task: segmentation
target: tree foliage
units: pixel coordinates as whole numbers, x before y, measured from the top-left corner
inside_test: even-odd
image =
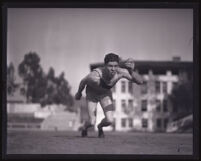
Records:
[[[20,63],[18,68],[19,74],[22,78],[27,87],[26,90],[26,94],[28,102],[37,103],[41,103],[42,106],[54,104],[62,104],[67,106],[68,110],[72,110],[71,108],[73,104],[73,98],[71,94],[70,93],[70,87],[68,82],[65,78],[65,73],[63,72],[57,77],[55,76],[55,72],[53,67],[50,67],[48,73],[46,74],[44,73],[42,68],[40,64],[40,59],[36,52],[30,52],[24,56],[24,60]]]
[[[16,78],[15,80],[15,69],[13,63],[11,62],[7,68],[7,91],[8,95],[13,95],[15,91],[18,86],[15,82]]]
[[[179,84],[175,87],[173,88],[172,93],[169,97],[170,101],[172,102],[173,108],[173,113],[175,117],[175,118],[184,116],[192,113],[193,109],[193,85],[191,81],[187,81]]]
[[[44,96],[45,82],[44,74],[42,68],[40,64],[40,59],[36,52],[30,52],[27,54],[25,54],[24,59],[19,65],[18,67],[18,71],[19,75],[23,80],[26,86],[26,94],[27,100],[28,102],[32,102],[34,103],[39,102],[40,98]]]
[[[70,93],[70,87],[68,82],[65,78],[64,76],[64,72],[63,72],[58,76],[60,77],[55,77],[54,73],[55,73],[53,68],[51,67],[47,75],[47,81],[46,94],[42,102],[42,104],[43,106],[49,104],[49,105],[54,103],[57,104],[62,104],[67,106],[69,108],[67,109],[72,111],[71,107],[73,106],[73,98],[71,94]]]

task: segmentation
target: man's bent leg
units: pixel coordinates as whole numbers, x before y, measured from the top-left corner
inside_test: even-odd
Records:
[[[113,124],[113,115],[114,107],[112,99],[112,96],[108,95],[108,96],[103,97],[100,101],[101,106],[103,110],[105,117],[101,122],[101,125],[104,126],[108,126],[112,124]]]
[[[101,122],[100,123],[99,125],[98,123],[98,135],[100,138],[104,137],[103,127],[111,126],[112,125],[113,127],[113,111],[109,111],[105,112],[105,118],[103,118]]]
[[[96,112],[97,102],[92,102],[94,101],[87,100],[88,110],[89,121],[88,124],[89,122],[88,128],[94,126],[96,121]]]
[[[96,118],[95,114],[96,110],[97,102],[92,102],[94,101],[87,100],[87,107],[88,111],[87,109],[88,115],[88,119],[86,120],[82,129],[82,135],[83,137],[87,136],[87,132],[88,128],[93,127],[95,124]]]
[[[104,133],[102,128],[108,126],[113,125],[113,117],[114,105],[113,105],[111,96],[107,96],[105,97],[102,99],[101,99],[100,103],[102,107],[104,112],[105,118],[103,119],[102,120],[98,126],[99,133],[99,137],[104,137]]]
[[[106,111],[105,113],[104,111],[105,117],[106,118],[103,118],[98,126],[101,128],[104,127],[108,126],[113,125],[113,111]]]

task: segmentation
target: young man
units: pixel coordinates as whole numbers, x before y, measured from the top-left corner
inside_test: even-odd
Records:
[[[85,137],[87,136],[87,129],[90,127],[94,126],[95,122],[95,114],[98,101],[99,102],[103,110],[105,117],[98,125],[98,136],[100,137],[104,137],[103,127],[113,125],[113,114],[114,108],[111,89],[121,78],[125,78],[134,83],[140,84],[144,83],[142,77],[135,72],[134,71],[134,63],[133,59],[129,58],[124,62],[120,62],[120,60],[119,56],[113,53],[110,53],[105,56],[104,61],[104,67],[97,68],[95,69],[85,77],[81,80],[77,93],[75,94],[75,98],[79,101],[82,95],[82,92],[86,85],[86,97],[88,108],[89,119],[87,120],[82,128],[82,136]]]

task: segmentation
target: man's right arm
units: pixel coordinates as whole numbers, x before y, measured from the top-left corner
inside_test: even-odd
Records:
[[[82,92],[84,89],[87,83],[87,76],[81,80],[79,85],[77,93],[75,95],[75,99],[80,100],[80,99],[82,96]]]
[[[109,89],[106,89],[100,86],[100,78],[101,80],[99,73],[95,72],[97,71],[93,71],[88,75],[87,80],[87,85],[94,89],[98,92],[102,92],[100,93],[105,92],[109,91],[107,90]]]
[[[92,72],[82,79],[79,85],[78,91],[77,92],[75,96],[75,98],[79,100],[80,99],[82,95],[82,91],[83,91],[86,85],[87,85],[97,90],[97,92],[103,92],[108,91],[108,90],[101,87],[100,86],[100,78],[99,74],[95,71],[92,71]]]
[[[80,82],[78,90],[78,93],[82,93],[82,92],[84,89],[87,83],[87,76],[83,78]]]

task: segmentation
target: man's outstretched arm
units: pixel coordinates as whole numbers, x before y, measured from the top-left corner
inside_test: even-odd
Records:
[[[141,76],[136,72],[132,70],[129,71],[128,69],[129,74],[130,74],[132,79],[130,80],[133,82],[137,84],[139,84],[139,85],[144,83],[144,80],[142,76]]]
[[[133,82],[134,83],[139,84],[139,85],[144,83],[144,81],[143,77],[138,74],[138,73],[134,71],[135,63],[134,65],[134,60],[131,58],[127,59],[125,62],[124,60],[122,67],[121,65],[122,70],[121,68],[123,75],[123,77]]]
[[[87,83],[87,76],[81,80],[79,85],[77,93],[75,95],[75,99],[80,100],[80,99],[82,96],[82,92],[84,89]]]

